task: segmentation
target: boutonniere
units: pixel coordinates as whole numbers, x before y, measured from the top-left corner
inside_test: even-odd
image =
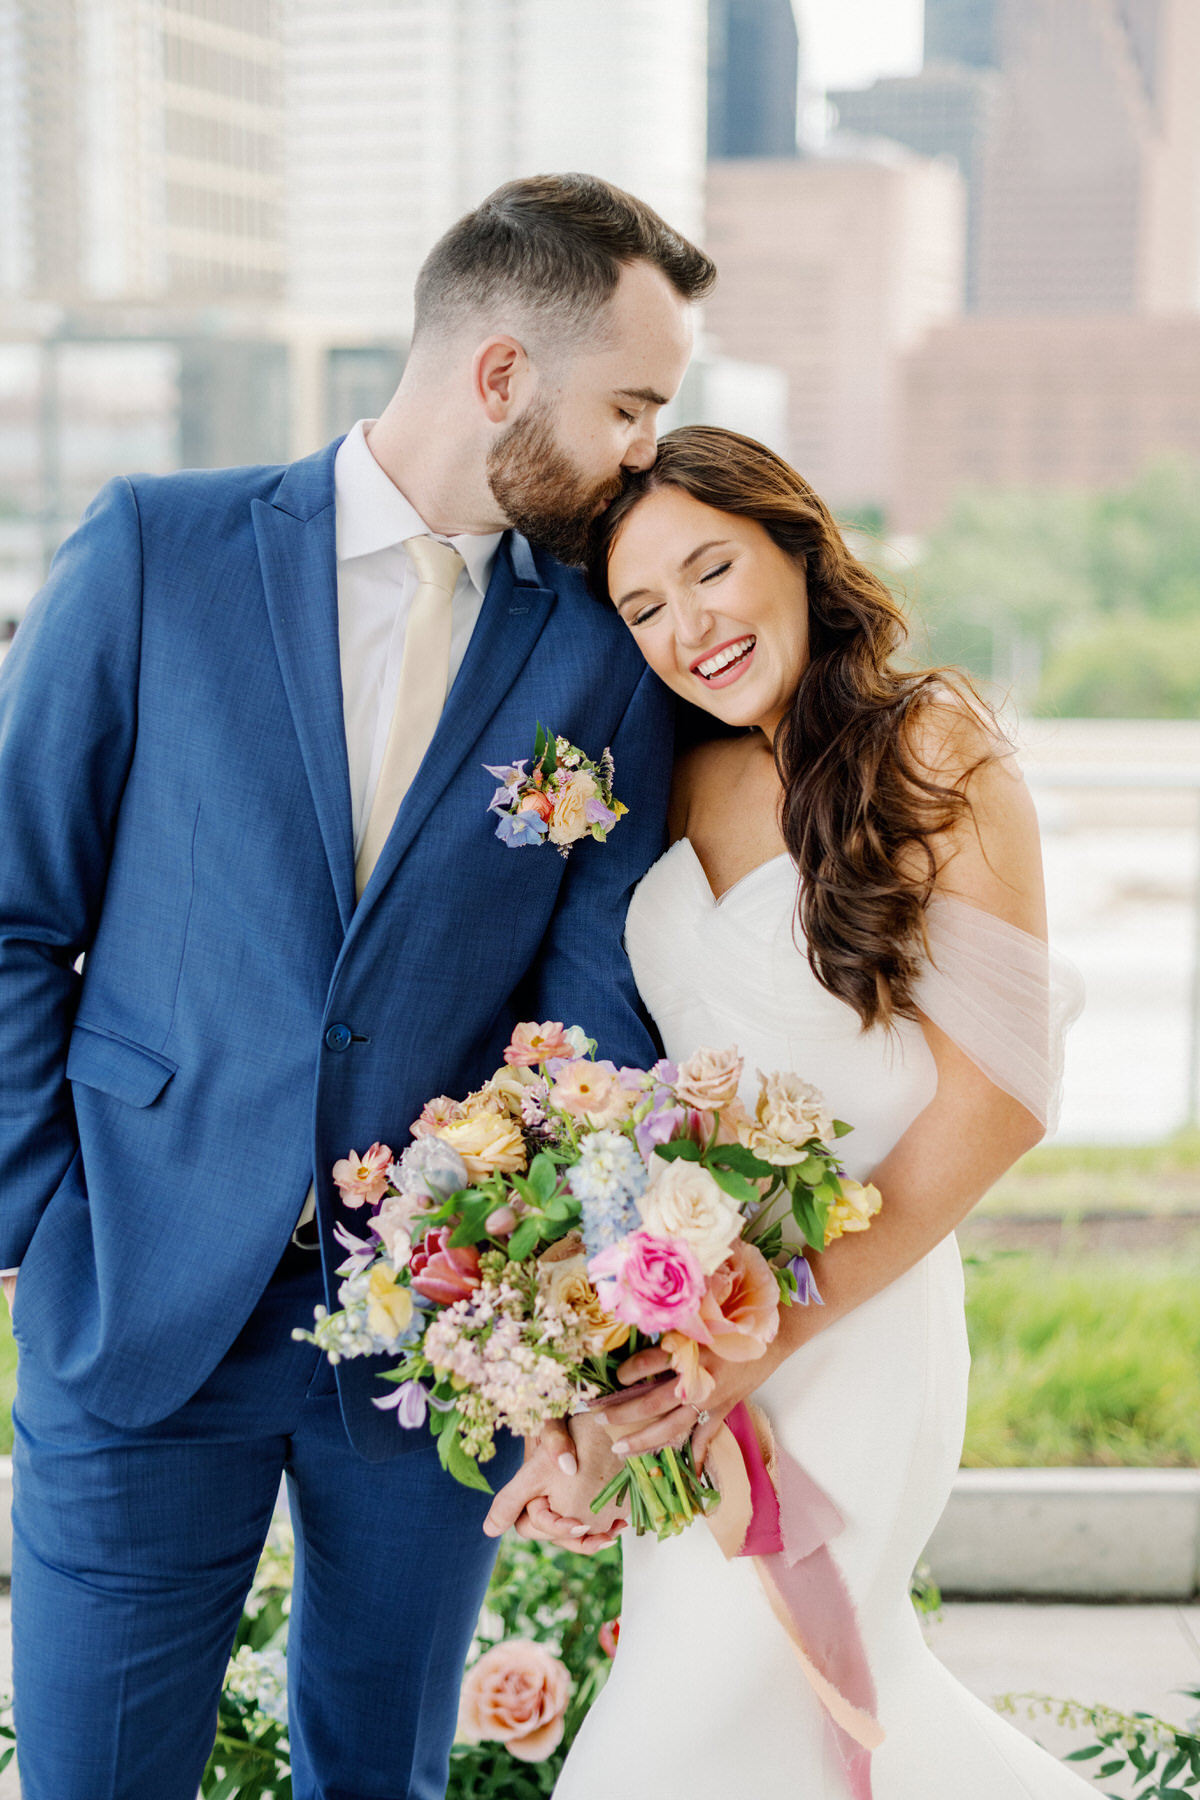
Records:
[[[488,809],[500,816],[495,835],[512,848],[549,840],[565,858],[574,843],[586,834],[601,842],[627,809],[612,793],[614,762],[607,747],[597,764],[565,738],[549,733],[538,723],[533,756],[510,765],[483,765],[499,783]]]

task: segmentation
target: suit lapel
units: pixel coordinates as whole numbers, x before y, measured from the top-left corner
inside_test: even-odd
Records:
[[[376,900],[430,812],[526,664],[557,600],[555,590],[542,586],[528,543],[516,533],[510,533],[497,555],[484,604],[433,739],[400,809],[359,906],[362,912]]]
[[[290,468],[272,504],[254,501],[252,511],[267,606],[283,681],[313,798],[344,930],[354,912],[353,837],[340,670],[336,578],[336,557],[331,448]]]

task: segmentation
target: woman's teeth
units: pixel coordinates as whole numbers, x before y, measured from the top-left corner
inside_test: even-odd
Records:
[[[742,659],[753,649],[756,639],[751,635],[724,647],[711,657],[697,665],[697,672],[708,681],[725,672]]]

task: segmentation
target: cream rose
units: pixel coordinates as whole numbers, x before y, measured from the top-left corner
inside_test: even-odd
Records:
[[[569,1308],[581,1320],[587,1333],[589,1350],[593,1354],[605,1354],[625,1344],[631,1327],[604,1311],[587,1273],[587,1257],[582,1249],[569,1256],[552,1257],[549,1251],[539,1259],[538,1287],[545,1298],[557,1305]]]
[[[766,1076],[759,1071],[760,1091],[751,1122],[739,1131],[739,1141],[765,1160],[777,1166],[785,1166],[805,1161],[805,1146],[813,1137],[829,1142],[833,1134],[833,1120],[821,1092],[791,1072],[774,1072]]]
[[[582,837],[588,829],[586,806],[588,801],[599,798],[600,790],[595,778],[586,771],[578,771],[558,791],[548,832],[550,841],[559,844],[570,844]]]
[[[493,1173],[510,1173],[525,1170],[526,1152],[520,1128],[504,1113],[486,1111],[438,1128],[436,1135],[460,1154],[472,1181],[485,1178]]]
[[[651,1158],[651,1181],[636,1203],[646,1230],[656,1237],[681,1241],[691,1248],[704,1274],[709,1276],[722,1264],[741,1228],[741,1212],[735,1201],[720,1188],[709,1171],[682,1158],[669,1161],[656,1156]]]
[[[743,1067],[743,1059],[734,1046],[722,1051],[701,1048],[679,1066],[678,1078],[674,1085],[675,1093],[682,1104],[703,1110],[714,1111],[729,1105],[736,1097]]]

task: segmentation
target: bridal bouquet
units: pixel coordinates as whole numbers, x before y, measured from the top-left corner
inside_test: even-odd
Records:
[[[617,1363],[646,1345],[661,1344],[678,1375],[680,1396],[701,1410],[714,1384],[699,1351],[742,1362],[761,1356],[778,1330],[780,1305],[821,1301],[801,1246],[823,1249],[843,1232],[867,1229],[880,1196],[846,1176],[829,1144],[851,1128],[831,1117],[819,1092],[791,1072],[763,1074],[753,1111],[738,1098],[743,1063],[736,1050],[700,1050],[683,1062],[622,1069],[595,1057],[595,1046],[578,1027],[519,1024],[494,1076],[464,1100],[432,1098],[412,1127],[412,1142],[398,1158],[382,1143],[337,1162],[332,1176],[347,1207],[372,1210],[361,1236],[338,1224],[334,1234],[345,1251],[337,1313],[318,1309],[314,1331],[300,1334],[337,1359],[386,1353],[400,1358],[382,1378],[393,1390],[375,1401],[408,1429],[430,1425],[447,1471],[468,1485],[489,1489],[482,1471],[501,1427],[526,1436],[621,1389]],[[685,1447],[631,1457],[592,1506],[627,1500],[634,1529],[669,1535],[709,1508],[717,1493]]]

